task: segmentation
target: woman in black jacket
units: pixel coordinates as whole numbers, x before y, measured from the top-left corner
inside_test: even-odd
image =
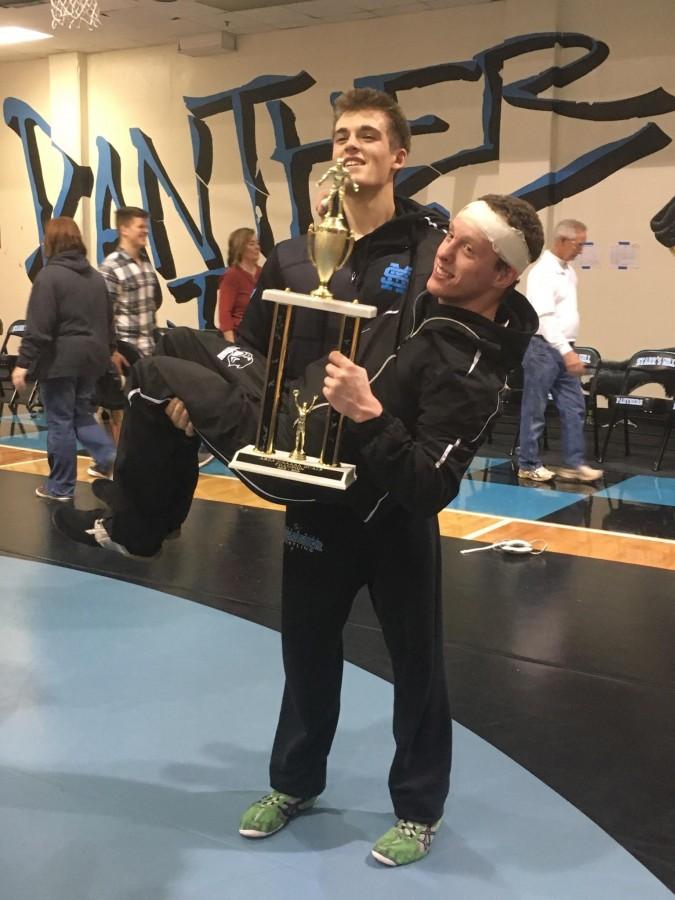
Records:
[[[27,376],[39,381],[47,422],[47,444],[50,475],[46,483],[36,489],[36,494],[45,500],[72,501],[76,480],[77,440],[93,455],[94,463],[88,473],[106,477],[111,477],[115,450],[114,442],[94,419],[92,401],[96,380],[108,369],[114,336],[111,307],[103,277],[89,264],[79,228],[72,218],[58,217],[47,223],[43,245],[48,264],[37,275],[29,298],[26,326],[12,380],[18,390],[24,389]]]

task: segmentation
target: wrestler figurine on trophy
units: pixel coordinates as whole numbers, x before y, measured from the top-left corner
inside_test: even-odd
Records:
[[[300,404],[298,399],[300,391],[296,389],[292,392],[298,414],[298,417],[295,428],[295,446],[289,458],[295,460],[306,460],[305,447],[306,421],[307,417],[315,407],[318,396],[315,394],[310,404],[306,401]]]
[[[255,473],[345,490],[356,478],[355,466],[338,460],[343,417],[328,404],[316,404],[317,396],[310,401],[300,399],[298,390],[292,393],[298,413],[293,451],[276,449],[277,425],[284,385],[284,370],[292,327],[293,309],[298,306],[315,310],[317,315],[338,315],[341,319],[337,349],[353,361],[356,357],[361,320],[376,317],[377,307],[335,299],[327,286],[336,270],[345,264],[352,250],[354,239],[345,219],[343,206],[346,189],[358,190],[342,160],[338,159],[319,181],[319,186],[331,177],[331,187],[322,204],[326,212],[319,224],[310,226],[307,237],[308,254],[317,272],[319,286],[309,294],[269,289],[263,292],[263,300],[275,303],[267,360],[260,415],[255,445],[250,445],[236,452],[229,465],[234,470]],[[318,458],[305,455],[304,444],[307,419],[310,414],[325,415],[322,447]]]

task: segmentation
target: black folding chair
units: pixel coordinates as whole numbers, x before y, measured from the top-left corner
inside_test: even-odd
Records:
[[[599,453],[599,428],[597,402],[597,377],[602,361],[599,351],[592,347],[575,346],[575,351],[585,366],[585,372],[580,378],[582,390],[585,396],[587,415],[587,420],[592,424],[594,441],[594,455],[597,460]]]
[[[672,395],[675,391],[675,352],[671,351],[646,349],[639,351],[633,355],[629,361],[624,377],[621,394],[609,396],[610,414],[607,432],[599,461],[605,460],[609,442],[614,428],[619,418],[623,418],[624,444],[625,456],[630,455],[630,449],[628,421],[638,418],[663,420],[662,437],[657,457],[651,468],[656,472],[660,467],[672,430],[675,417],[675,405]],[[653,384],[660,384],[670,396],[662,397],[641,396],[634,393],[637,388]]]
[[[10,341],[17,345],[11,348],[17,351],[25,330],[26,321],[22,319],[13,322],[9,325],[0,349],[0,387],[3,402],[5,395],[5,384],[10,395],[9,407],[14,413],[20,400],[18,393],[13,387],[11,377],[12,372],[16,365],[19,353],[10,352]],[[38,386],[35,382],[26,405],[29,410],[38,403]]]

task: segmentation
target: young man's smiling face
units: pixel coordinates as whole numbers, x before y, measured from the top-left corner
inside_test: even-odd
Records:
[[[499,259],[488,239],[478,227],[458,216],[452,220],[446,237],[438,248],[431,275],[427,283],[427,290],[439,300],[455,305],[469,307],[482,314],[492,308],[496,308],[503,293],[518,277],[512,268],[499,265]]]
[[[120,226],[119,233],[129,247],[137,251],[139,251],[144,248],[147,242],[148,234],[148,222],[146,218],[140,217],[134,217],[126,224]]]
[[[394,149],[390,143],[388,115],[380,110],[365,110],[344,113],[336,122],[333,137],[333,160],[342,157],[352,179],[362,188],[378,188],[393,182],[394,175],[405,163],[407,152],[404,148]]]

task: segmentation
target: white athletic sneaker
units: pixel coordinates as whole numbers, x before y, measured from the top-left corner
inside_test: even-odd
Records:
[[[555,473],[543,466],[539,466],[535,469],[521,468],[518,469],[518,478],[529,480],[536,482],[547,482],[551,480],[555,477]]]
[[[201,469],[207,465],[215,459],[214,455],[209,452],[205,450],[200,449],[198,456],[198,467]]]
[[[96,464],[93,464],[87,468],[87,474],[93,478],[104,479],[111,481],[113,480],[113,464],[111,463],[108,468],[105,468]]]
[[[576,468],[560,468],[557,473],[561,479],[583,482],[592,482],[601,478],[604,474],[603,470],[593,468],[587,465],[581,465]]]

